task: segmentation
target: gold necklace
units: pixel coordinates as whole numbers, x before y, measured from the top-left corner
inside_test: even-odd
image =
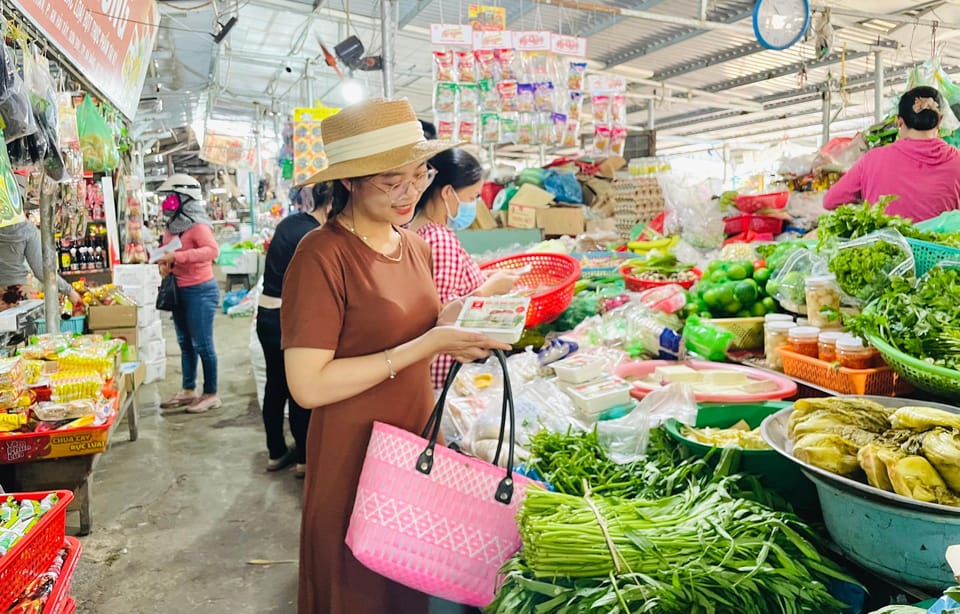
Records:
[[[394,232],[397,234],[399,241],[398,248],[399,256],[391,256],[376,249],[365,235],[361,234],[356,230],[353,213],[351,210],[351,224],[347,225],[346,221],[339,217],[338,218],[343,226],[349,230],[353,234],[359,238],[369,247],[374,251],[393,262],[400,262],[403,257],[403,234],[398,232],[394,228]]]

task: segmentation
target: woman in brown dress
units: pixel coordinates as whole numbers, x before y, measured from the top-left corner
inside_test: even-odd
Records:
[[[416,202],[434,176],[424,161],[451,145],[426,140],[409,102],[381,100],[367,101],[344,110],[321,123],[329,166],[308,182],[334,181],[334,203],[330,221],[302,239],[285,277],[281,310],[282,337],[290,392],[302,407],[314,408],[307,437],[307,465],[300,552],[299,614],[426,614],[427,596],[399,585],[361,566],[344,542],[373,421],[380,421],[414,432],[422,431],[434,400],[428,366],[435,355],[446,352],[465,362],[488,356],[490,349],[508,347],[477,333],[440,325],[440,305],[433,282],[430,248],[415,234],[400,227],[412,219]]]

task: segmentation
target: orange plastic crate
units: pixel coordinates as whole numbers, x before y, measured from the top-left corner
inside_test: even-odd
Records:
[[[786,375],[800,379],[815,385],[841,394],[886,396],[895,397],[908,393],[914,388],[888,367],[865,369],[851,369],[794,352],[781,347],[780,351],[783,363],[783,370]]]
[[[57,491],[59,502],[41,518],[12,549],[0,558],[0,612],[5,612],[14,602],[34,579],[47,570],[58,552],[64,545],[66,517],[66,509],[73,497],[71,491]],[[4,501],[8,495],[19,501],[30,499],[39,501],[51,493],[46,492],[2,494]]]

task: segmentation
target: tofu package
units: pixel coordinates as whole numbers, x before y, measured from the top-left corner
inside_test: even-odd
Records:
[[[523,332],[527,313],[530,303],[530,297],[493,296],[495,297],[473,297],[465,299],[463,306],[456,322],[457,327],[482,333],[500,342],[512,344],[518,342]]]

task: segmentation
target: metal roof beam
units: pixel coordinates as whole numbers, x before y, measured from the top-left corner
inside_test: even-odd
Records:
[[[644,56],[696,37],[708,32],[710,28],[678,24],[679,27],[673,29],[667,33],[637,41],[629,47],[610,54],[600,60],[607,68],[632,61]],[[753,8],[751,4],[733,9],[721,10],[714,10],[708,14],[708,22],[715,24],[732,25],[752,15]],[[650,19],[650,15],[643,17],[635,15],[630,16]]]
[[[625,19],[623,15],[611,14],[605,14],[598,18],[596,14],[590,14],[581,24],[577,24],[572,31],[578,36],[588,38],[610,28],[620,23]],[[661,4],[667,0],[631,0],[625,8],[632,10],[642,11],[647,10]]]

